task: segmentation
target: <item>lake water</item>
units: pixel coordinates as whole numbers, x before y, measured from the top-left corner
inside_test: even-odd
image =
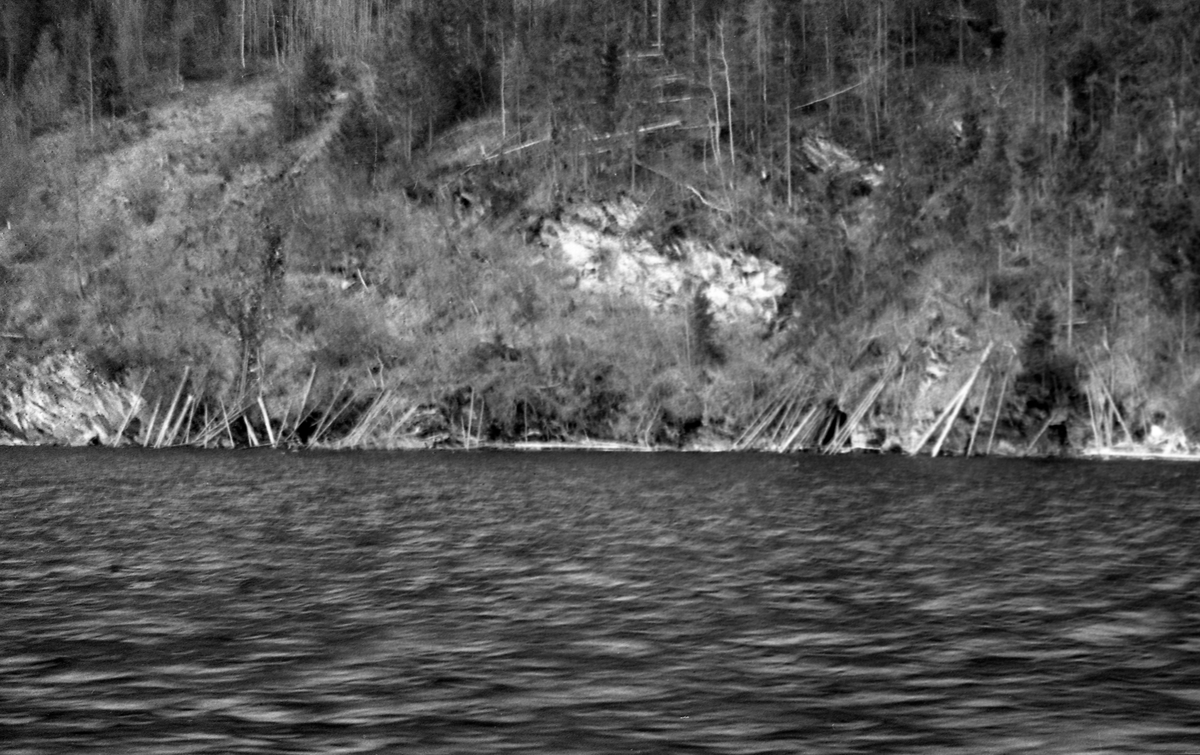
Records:
[[[1054,753],[1196,753],[1200,739],[1200,466],[1166,463],[981,460],[736,455],[476,452],[320,453],[0,449],[0,751],[7,753]]]

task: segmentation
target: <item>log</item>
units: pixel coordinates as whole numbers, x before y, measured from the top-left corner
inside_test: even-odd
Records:
[[[972,455],[977,435],[983,416],[986,406],[988,397],[990,393],[990,389],[992,378],[990,374],[985,383],[982,397],[976,419],[973,426],[969,444],[967,449],[966,456],[970,457]]]
[[[932,456],[936,457],[939,453],[943,443],[967,399],[979,374],[994,345],[989,343],[967,382],[961,390],[954,405],[953,411],[950,415],[937,442],[931,452]]]
[[[973,383],[992,348],[992,343],[988,344],[981,359],[970,377],[947,406],[914,446],[910,447],[909,452],[912,456],[918,454],[937,430],[945,422],[952,412],[957,416],[957,410],[965,399],[965,394]],[[940,449],[941,443],[945,436],[945,432],[936,447],[934,453],[936,457],[936,451]],[[952,424],[952,418],[948,424]]]

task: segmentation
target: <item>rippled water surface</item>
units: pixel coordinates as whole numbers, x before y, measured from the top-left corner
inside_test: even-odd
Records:
[[[1200,742],[1200,467],[1151,463],[1021,462],[668,454],[498,453],[313,454],[0,449],[0,752],[139,753],[1197,753]]]

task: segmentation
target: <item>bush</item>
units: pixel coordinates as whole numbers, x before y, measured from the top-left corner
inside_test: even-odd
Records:
[[[156,170],[146,169],[141,172],[131,181],[126,190],[130,210],[134,217],[146,225],[152,224],[157,217],[163,194],[161,178]]]
[[[1085,399],[1080,387],[1080,366],[1074,358],[1055,349],[1054,340],[1057,319],[1049,305],[1042,303],[1021,347],[1020,356],[1023,368],[1014,384],[1015,393],[1024,400],[1025,414],[1032,424],[1040,424],[1056,411],[1081,409]],[[1065,442],[1065,425],[1054,425],[1064,428],[1059,439]]]
[[[344,369],[360,366],[371,368],[391,366],[395,362],[400,344],[390,333],[382,316],[359,302],[331,302],[317,314],[320,320],[316,329],[317,347],[313,354],[316,364],[335,369]]]
[[[235,175],[247,165],[265,163],[274,153],[275,143],[268,128],[251,132],[239,130],[238,137],[217,155],[217,173],[227,182],[232,181]]]

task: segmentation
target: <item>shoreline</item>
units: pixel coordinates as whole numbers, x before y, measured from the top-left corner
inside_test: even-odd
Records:
[[[216,444],[205,446],[181,444],[159,446],[143,445],[131,440],[118,444],[100,443],[74,444],[66,442],[30,442],[10,437],[0,437],[0,448],[94,448],[148,450],[155,451],[179,449],[210,451],[348,452],[483,452],[490,451],[535,453],[552,452],[695,454],[756,454],[784,456],[879,456],[917,458],[921,457],[951,459],[1057,459],[1099,461],[1149,461],[1200,462],[1200,448],[1176,445],[1141,445],[1091,446],[1080,449],[1069,449],[1060,454],[995,453],[991,454],[941,454],[934,456],[891,449],[867,447],[850,447],[832,452],[819,449],[798,449],[785,452],[763,448],[738,448],[732,443],[719,444],[710,442],[680,446],[653,445],[601,440],[492,442],[448,443],[445,438],[435,439],[405,438],[403,442],[349,446],[336,443],[320,443],[312,445],[259,443],[255,445]]]
[[[975,445],[981,414],[971,422],[959,414],[968,383],[934,421],[917,428],[894,417],[878,416],[865,423],[863,407],[872,405],[874,393],[868,394],[851,417],[840,416],[835,410],[813,406],[805,414],[799,401],[769,403],[750,426],[736,436],[707,425],[669,443],[623,440],[582,433],[557,439],[489,440],[472,406],[465,420],[457,423],[445,407],[417,403],[387,390],[359,402],[359,414],[346,421],[343,417],[356,400],[354,394],[309,407],[307,388],[299,404],[272,410],[262,398],[244,398],[218,411],[198,411],[199,399],[187,389],[190,372],[187,368],[172,390],[151,403],[144,394],[148,376],[135,388],[99,378],[81,354],[71,351],[8,364],[0,373],[0,446],[42,446],[135,448],[258,449],[338,451],[453,450],[545,451],[818,454],[822,455],[865,454],[975,458],[1055,458],[1200,461],[1200,445],[1190,443],[1182,431],[1152,424],[1139,443],[1127,438],[1115,443],[1114,432],[1101,432],[1093,420],[1093,434],[1072,437],[1073,445],[1045,442],[1045,424],[1031,442],[1013,425],[995,439],[996,416],[986,444]],[[836,433],[829,432],[835,421],[841,423]]]

